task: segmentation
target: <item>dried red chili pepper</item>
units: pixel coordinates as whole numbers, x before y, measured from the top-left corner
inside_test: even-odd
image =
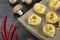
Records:
[[[3,40],[7,40],[6,31],[5,30],[7,18],[7,16],[5,16],[3,21],[2,24],[1,30],[2,34]]]
[[[13,24],[12,23],[8,36],[8,40],[12,40],[12,37],[15,29],[15,25]]]
[[[18,40],[17,34],[15,37],[15,40]]]
[[[1,30],[2,34],[3,40],[12,40],[13,33],[15,29],[15,25],[13,23],[11,26],[8,36],[8,37],[7,39],[5,27],[6,27],[7,16],[5,16],[3,21],[2,24]]]

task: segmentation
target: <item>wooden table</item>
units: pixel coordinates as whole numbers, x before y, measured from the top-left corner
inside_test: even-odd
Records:
[[[16,21],[13,15],[13,14],[11,9],[12,9],[9,3],[9,1],[8,0],[0,0],[0,40],[2,40],[2,35],[1,35],[1,24],[4,17],[4,16],[8,16],[7,25],[6,25],[6,32],[8,36],[8,34],[11,24],[14,23]],[[16,29],[13,36],[13,40],[16,33],[18,35],[19,40],[39,40],[35,37],[29,32],[19,23],[16,24]],[[25,8],[23,8],[24,14],[27,10],[29,10],[32,6],[29,7],[29,6],[25,5],[25,4],[23,4]],[[19,3],[21,3],[22,4],[21,0],[19,0]],[[32,5],[36,2],[33,2],[33,4]],[[37,3],[38,1],[36,1]],[[34,1],[34,0],[33,0]],[[28,7],[28,8],[27,7]]]

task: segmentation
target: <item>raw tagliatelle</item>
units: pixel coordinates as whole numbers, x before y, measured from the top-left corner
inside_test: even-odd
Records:
[[[48,5],[51,10],[55,10],[59,8],[60,6],[60,1],[58,0],[50,0],[50,1]]]
[[[44,14],[44,13],[46,9],[45,5],[40,3],[36,3],[33,8],[34,8],[34,11],[38,14]]]
[[[53,37],[55,33],[55,29],[54,25],[50,24],[46,24],[43,28],[43,32],[46,36]]]
[[[50,12],[46,14],[46,21],[50,23],[54,23],[53,24],[57,22],[58,22],[58,17],[55,12]]]
[[[36,14],[32,14],[28,19],[28,24],[36,26],[40,24],[41,22],[41,17],[37,16]]]

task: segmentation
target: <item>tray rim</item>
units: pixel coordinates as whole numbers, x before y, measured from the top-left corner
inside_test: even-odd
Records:
[[[18,21],[22,24],[21,25],[23,25],[23,27],[33,35],[40,40],[40,39],[45,40],[41,37],[40,37],[28,28],[21,23],[18,19]]]
[[[26,29],[36,37],[36,38],[45,40],[47,40],[42,38],[44,37],[40,37],[35,33],[27,27],[26,27],[25,23],[24,26],[22,22],[21,23],[19,19],[20,19],[19,17],[18,20],[24,27]],[[23,16],[31,10],[33,9],[33,7],[23,15],[22,14],[21,19]],[[42,0],[42,1],[43,1],[44,0]],[[40,0],[40,2],[41,2],[41,1]]]
[[[21,23],[21,25],[23,25],[23,27],[32,34],[37,38],[40,40],[43,39],[41,40],[46,40],[44,39],[41,37],[40,37],[35,33],[24,25],[23,24],[22,22],[20,22],[21,21],[19,19],[21,18],[27,13],[34,8],[32,6],[32,8],[22,15],[21,17],[17,18],[18,22],[19,22]],[[44,0],[42,0],[39,2],[38,3],[42,2]]]

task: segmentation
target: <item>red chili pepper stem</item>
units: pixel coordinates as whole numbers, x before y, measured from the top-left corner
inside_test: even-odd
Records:
[[[12,24],[8,35],[8,40],[12,40],[12,38],[15,28],[15,24]]]
[[[5,16],[3,21],[2,24],[1,30],[2,34],[3,40],[7,40],[6,31],[5,30],[7,18],[7,16]]]

